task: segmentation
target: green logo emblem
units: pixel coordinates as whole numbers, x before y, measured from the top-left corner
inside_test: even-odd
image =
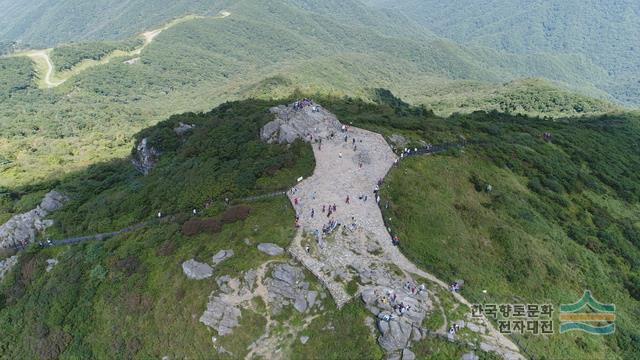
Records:
[[[615,332],[615,319],[616,317],[614,304],[602,304],[593,298],[591,291],[587,290],[583,294],[582,298],[575,303],[571,304],[561,304],[559,317],[560,323],[560,333],[572,331],[582,331],[590,334],[603,335],[611,334]]]

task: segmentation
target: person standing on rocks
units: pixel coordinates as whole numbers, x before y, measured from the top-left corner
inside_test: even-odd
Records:
[[[347,195],[346,200],[346,204],[349,204],[350,202],[350,197],[351,196]]]

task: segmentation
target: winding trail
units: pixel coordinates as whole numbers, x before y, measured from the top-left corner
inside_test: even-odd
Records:
[[[145,32],[139,35],[144,41],[141,46],[131,51],[127,52],[120,50],[116,50],[109,54],[98,60],[84,60],[79,63],[74,65],[72,69],[56,74],[54,66],[49,55],[54,49],[30,50],[17,53],[10,56],[26,56],[32,59],[44,72],[44,76],[41,76],[41,82],[40,87],[49,89],[54,88],[64,83],[72,77],[85,70],[98,65],[103,65],[109,63],[113,58],[120,57],[133,57],[141,55],[142,51],[151,44],[158,35],[164,31],[176,25],[190,20],[206,18],[217,19],[224,19],[232,14],[227,11],[220,11],[218,15],[210,17],[189,15],[176,19],[157,29]],[[136,62],[137,58],[127,60],[127,63],[132,64]],[[58,79],[54,79],[57,75]]]
[[[391,236],[386,228],[373,191],[379,181],[384,178],[397,159],[391,148],[380,134],[357,128],[349,128],[346,133],[338,132],[333,139],[322,136],[328,132],[322,127],[328,117],[335,121],[335,117],[323,109],[319,112],[313,112],[310,106],[293,114],[287,114],[285,122],[292,116],[305,119],[308,123],[315,123],[315,131],[309,131],[314,139],[322,138],[322,147],[313,141],[313,149],[316,162],[316,167],[312,176],[302,181],[288,194],[299,218],[300,229],[288,251],[319,279],[327,288],[340,308],[352,298],[346,291],[343,281],[337,280],[346,276],[341,273],[348,269],[357,269],[360,278],[369,273],[367,269],[388,269],[374,274],[370,279],[373,284],[394,289],[406,279],[418,284],[423,277],[448,291],[448,285],[433,275],[420,269],[403,255],[391,241]],[[523,358],[515,344],[496,330],[485,317],[481,321],[489,333],[481,335],[486,349],[496,352],[506,359],[519,359]],[[330,218],[348,226],[339,229],[333,238],[317,240],[318,249],[311,252],[306,249],[318,230],[323,228]],[[329,217],[322,210],[323,205],[337,205],[337,211]],[[452,293],[456,300],[470,309],[472,304],[458,293]],[[404,274],[393,274],[388,264],[396,265]],[[362,195],[368,196],[367,202],[358,198]],[[355,222],[355,230],[347,230]],[[349,204],[345,203],[348,195],[350,199]]]
[[[49,53],[51,49],[45,50],[39,50],[33,51],[27,54],[32,60],[36,62],[40,59],[40,61],[44,61],[46,65],[46,70],[45,75],[42,80],[47,88],[52,88],[60,85],[66,81],[66,79],[57,81],[52,80],[54,69],[53,65],[50,58]]]

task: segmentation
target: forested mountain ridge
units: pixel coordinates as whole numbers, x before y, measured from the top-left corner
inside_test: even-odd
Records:
[[[389,11],[403,14],[421,23],[439,35],[466,45],[487,47],[511,53],[524,54],[580,54],[605,71],[607,78],[597,82],[598,87],[610,93],[620,101],[637,106],[640,93],[640,44],[640,2],[632,0],[589,0],[585,1],[573,0],[499,0],[485,1],[459,0],[443,2],[434,0],[365,0],[370,4],[374,4]]]
[[[124,64],[130,57],[112,59],[109,63],[82,71],[54,89],[41,91],[36,85],[32,66],[28,58],[0,58],[1,85],[0,132],[5,140],[0,146],[2,186],[47,177],[62,167],[69,170],[128,152],[132,134],[172,114],[190,111],[203,111],[226,100],[252,97],[273,98],[288,96],[297,89],[311,93],[367,97],[372,88],[388,88],[413,103],[435,107],[444,114],[462,110],[489,109],[551,115],[597,113],[615,110],[610,104],[580,96],[562,96],[559,104],[539,100],[539,96],[515,96],[515,102],[526,102],[522,106],[494,98],[481,104],[472,97],[482,97],[491,92],[491,84],[499,84],[523,77],[542,76],[606,97],[590,84],[604,75],[588,63],[574,65],[557,56],[502,55],[494,49],[461,47],[399,17],[380,15],[380,11],[368,9],[356,1],[341,2],[340,12],[337,2],[292,1],[239,1],[226,8],[232,15],[224,18],[204,17],[183,22],[161,33],[143,50],[136,64]],[[109,48],[109,43],[75,47],[89,51]]]

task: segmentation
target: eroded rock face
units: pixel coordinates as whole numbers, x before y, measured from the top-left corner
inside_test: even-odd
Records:
[[[154,147],[149,145],[147,138],[143,138],[136,147],[136,151],[133,157],[132,162],[133,166],[141,173],[146,176],[154,167],[161,153]]]
[[[213,271],[212,267],[207,264],[198,262],[192,259],[185,261],[182,265],[183,271],[189,279],[200,280],[208,278],[213,275]]]
[[[292,143],[297,139],[302,139],[306,141],[314,141],[308,135],[314,133],[316,137],[327,138],[333,133],[338,134],[341,128],[341,124],[334,115],[324,109],[315,103],[309,105],[300,109],[295,109],[292,105],[286,106],[282,105],[277,107],[271,108],[270,112],[276,116],[275,120],[265,125],[261,131],[261,139],[266,142],[271,143]]]
[[[200,322],[216,330],[220,336],[224,336],[230,334],[235,327],[238,326],[239,319],[241,316],[241,310],[224,300],[223,297],[217,296],[213,296],[210,300],[204,313],[200,318]]]
[[[69,199],[66,196],[56,191],[52,191],[47,193],[39,205],[34,209],[26,213],[15,215],[0,227],[0,248],[5,249],[10,248],[14,248],[19,245],[26,245],[35,241],[36,235],[40,232],[53,225],[53,220],[46,220],[45,218],[49,213],[58,209]]]

